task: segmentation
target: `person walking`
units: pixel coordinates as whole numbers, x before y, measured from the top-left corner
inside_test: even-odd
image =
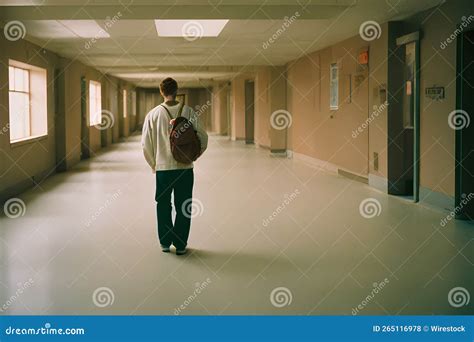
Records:
[[[155,196],[157,216],[158,235],[162,251],[169,252],[172,244],[176,249],[176,255],[185,255],[190,230],[191,220],[192,196],[194,180],[193,161],[185,162],[177,161],[173,149],[176,148],[170,138],[170,134],[177,134],[174,130],[174,124],[178,117],[182,117],[188,120],[181,119],[191,124],[199,140],[200,146],[199,157],[206,150],[208,142],[208,136],[200,121],[200,113],[196,113],[191,107],[176,101],[178,86],[177,82],[171,78],[166,78],[160,84],[160,91],[165,101],[154,108],[147,114],[143,124],[142,139],[143,152],[147,162],[155,174],[156,182],[156,189]],[[171,197],[173,193],[176,216],[173,224]]]

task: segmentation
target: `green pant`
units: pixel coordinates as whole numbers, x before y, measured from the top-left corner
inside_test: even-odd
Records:
[[[168,246],[172,244],[178,249],[183,249],[186,247],[190,229],[191,219],[192,192],[194,181],[193,168],[189,169],[183,169],[160,171],[156,171],[156,188],[155,199],[157,203],[157,214],[158,234],[161,246]],[[176,216],[173,225],[172,214],[171,193],[173,193]]]

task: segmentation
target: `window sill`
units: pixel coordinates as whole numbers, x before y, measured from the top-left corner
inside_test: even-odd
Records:
[[[13,148],[25,145],[43,140],[47,139],[48,137],[48,135],[46,133],[45,135],[30,137],[18,140],[16,140],[12,142],[10,142],[10,147]]]

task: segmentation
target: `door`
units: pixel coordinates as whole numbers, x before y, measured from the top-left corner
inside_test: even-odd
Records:
[[[65,105],[64,101],[65,95],[64,88],[65,80],[64,73],[62,69],[55,69],[54,74],[54,87],[55,109],[55,133],[56,155],[56,172],[67,171],[66,158],[66,139],[65,132],[66,134],[65,121]]]
[[[451,112],[449,119],[450,127],[456,129],[456,146],[455,150],[456,158],[455,204],[458,209],[458,218],[462,219],[473,220],[474,214],[474,123],[470,122],[474,111],[474,100],[473,96],[474,92],[474,62],[474,30],[465,32],[458,38],[457,47],[457,81],[456,111]]]
[[[416,42],[410,42],[402,47],[404,50],[404,72],[403,70],[404,84],[402,94],[403,129],[403,143],[402,148],[404,152],[403,159],[403,172],[402,176],[403,180],[403,195],[413,197],[414,193],[414,153],[415,131],[414,127],[415,79],[415,66]]]
[[[81,159],[86,159],[90,157],[89,138],[88,112],[88,92],[87,81],[85,77],[81,77]]]
[[[389,152],[389,194],[407,197],[415,202],[419,202],[419,172],[420,136],[419,103],[420,99],[419,82],[419,32],[415,32],[396,39],[396,49],[393,57],[389,63],[389,79],[391,83],[389,90],[389,119],[388,124]]]
[[[250,80],[245,82],[245,140],[246,144],[254,144],[254,81]]]

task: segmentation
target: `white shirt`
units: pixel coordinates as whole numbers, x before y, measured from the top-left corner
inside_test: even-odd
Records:
[[[162,106],[166,106],[173,118],[176,118],[181,104],[179,103],[173,106],[162,104],[152,109],[147,115],[143,123],[142,138],[142,145],[145,158],[153,171],[171,170],[178,169],[185,169],[193,167],[193,163],[185,164],[177,162],[172,155],[171,151],[169,138],[170,132],[170,119],[166,111]],[[201,123],[200,115],[195,112],[191,107],[184,105],[181,116],[187,118],[192,123],[194,128],[197,132],[198,137],[201,143],[201,154],[206,150],[208,142],[208,136]]]

